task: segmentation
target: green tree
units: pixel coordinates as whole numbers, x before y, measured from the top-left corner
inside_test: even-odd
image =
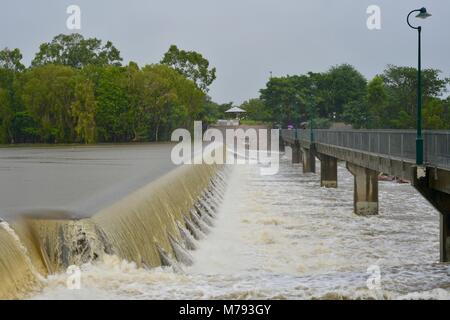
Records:
[[[96,103],[95,121],[97,130],[96,136],[100,142],[109,142],[130,141],[132,134],[132,130],[129,115],[129,102],[126,85],[127,81],[125,68],[116,66],[96,66],[92,65],[83,69],[82,73],[94,84],[94,92]]]
[[[132,141],[139,141],[148,140],[150,136],[150,118],[148,113],[144,112],[145,106],[143,102],[144,82],[144,76],[138,65],[131,61],[126,69],[126,81],[125,85],[127,94],[128,108],[126,115],[127,122],[130,123],[130,128],[132,132]]]
[[[382,75],[388,97],[387,102],[387,110],[389,110],[389,117],[385,120],[389,127],[403,129],[416,127],[417,90],[417,69],[410,67],[402,67],[389,65]],[[450,80],[439,77],[440,71],[435,69],[426,69],[422,71],[423,81],[423,96],[424,106],[431,99],[440,97],[446,91],[446,87]]]
[[[152,131],[152,139],[156,141],[160,140],[161,136],[167,139],[169,134],[170,130],[178,126],[187,125],[186,119],[193,118],[201,112],[200,108],[204,98],[203,92],[196,87],[195,83],[189,80],[170,67],[163,65],[151,65],[143,68],[144,82],[143,100],[144,112],[150,115],[150,119]]]
[[[388,123],[386,120],[390,115],[389,111],[387,107],[387,95],[386,90],[382,76],[376,76],[368,83],[367,92],[367,102],[369,126],[371,128],[385,128]]]
[[[0,143],[8,143],[9,141],[9,133],[8,131],[10,124],[12,116],[9,93],[4,88],[0,88]]]
[[[119,50],[109,41],[103,44],[101,40],[94,38],[85,39],[82,35],[76,33],[67,35],[61,34],[55,37],[51,42],[42,44],[39,51],[32,62],[33,67],[48,64],[58,64],[70,66],[76,68],[82,68],[88,65],[113,65],[120,66],[122,59]]]
[[[19,49],[9,50],[11,49],[6,48],[0,51],[0,68],[11,70],[18,72],[24,71],[25,67],[21,62],[21,61],[23,57]]]
[[[345,118],[344,113],[345,111],[343,107],[351,105],[353,110],[357,112],[362,109],[355,108],[357,103],[360,104],[366,98],[366,88],[367,82],[363,75],[352,66],[348,64],[343,64],[341,65],[332,67],[326,74],[325,85],[328,89],[327,93],[323,98],[330,107],[328,111],[328,116],[332,116],[339,120]],[[364,117],[364,115],[355,115],[354,117],[359,118]],[[347,115],[348,113],[348,109],[351,107],[347,107]]]
[[[424,106],[423,112],[424,124],[424,128],[427,129],[439,130],[450,129],[450,122],[446,121],[444,105],[444,101],[434,98],[430,98]]]
[[[205,124],[211,124],[216,123],[221,117],[222,119],[224,115],[221,108],[219,104],[213,101],[211,97],[207,95],[205,95],[200,112],[198,116],[198,120],[199,119]]]
[[[120,52],[108,41],[105,45],[98,39],[84,39],[80,34],[58,35],[49,43],[42,44],[30,68],[26,70],[20,61],[22,57],[19,50],[0,50],[0,143],[11,143],[33,142],[56,143],[76,142],[81,143],[135,141],[156,141],[169,139],[172,130],[179,127],[191,128],[194,120],[205,119],[209,122],[220,114],[222,106],[215,103],[204,93],[215,78],[215,69],[209,69],[209,62],[198,53],[179,50],[174,46],[170,51],[174,56],[166,55],[167,64],[151,65],[140,69],[136,63],[131,62],[125,67],[120,66]]]
[[[308,72],[308,82],[307,86],[306,95],[308,96],[309,104],[313,103],[315,117],[318,119],[334,119],[336,116],[336,112],[332,107],[330,102],[331,100],[331,91],[329,90],[328,75],[327,73],[320,73]],[[327,120],[323,120],[323,125],[325,128],[328,124]]]
[[[74,128],[70,111],[71,106],[75,99],[75,80],[76,70],[67,66],[48,65],[34,68],[32,68],[24,74],[24,81],[22,91],[22,97],[25,108],[28,114],[39,124],[38,134],[42,142],[53,142],[57,143],[70,142],[74,140]]]
[[[10,129],[11,133],[11,143],[32,143],[41,142],[39,135],[39,123],[26,111],[19,111],[14,113],[11,123]]]
[[[179,75],[173,74],[175,87],[177,91],[178,101],[177,100],[178,106],[176,107],[174,112],[178,112],[181,110],[183,112],[177,113],[178,117],[171,117],[171,125],[169,129],[172,130],[179,127],[192,127],[193,121],[198,120],[201,115],[202,111],[202,107],[204,102],[205,97],[205,93],[197,87],[197,85],[191,80]]]
[[[301,110],[300,93],[295,83],[296,78],[288,76],[287,77],[271,78],[267,84],[265,89],[260,90],[260,98],[272,113],[274,122],[284,127],[300,123],[301,114],[305,112],[304,106]]]
[[[353,100],[344,105],[342,119],[347,123],[351,124],[353,128],[358,129],[365,128],[369,127],[370,115],[368,111],[367,102],[366,100]]]
[[[13,121],[15,113],[21,111],[22,106],[21,105],[20,100],[17,96],[16,91],[17,83],[21,75],[19,71],[21,68],[13,63],[11,59],[2,60],[2,67],[0,67],[0,143],[12,143],[15,141],[14,136],[14,132]],[[3,51],[4,54],[7,51]]]
[[[447,123],[448,129],[450,129],[450,97],[449,95],[446,99],[442,100],[444,111],[443,117],[445,122]]]
[[[312,117],[316,119],[345,120],[360,126],[367,121],[367,117],[365,108],[366,90],[366,79],[353,67],[347,64],[337,66],[333,67],[325,73],[316,73],[310,72],[305,75],[289,76],[278,78],[271,78],[264,89],[260,91],[261,95],[260,98],[272,113],[274,121],[283,126],[290,124],[295,124],[299,125],[302,121],[309,121]],[[328,125],[326,120],[323,120],[324,126]]]
[[[12,102],[12,87],[14,79],[14,75],[11,70],[2,68],[0,71],[0,143],[8,143],[10,139],[10,133],[9,131],[13,115]]]
[[[95,123],[96,107],[96,103],[93,85],[90,81],[81,76],[78,75],[75,86],[75,99],[70,108],[71,115],[75,124],[74,129],[76,133],[78,142],[92,143],[96,142],[96,127]]]
[[[216,68],[210,68],[209,61],[200,54],[194,51],[187,51],[181,50],[173,44],[166,53],[161,61],[161,64],[169,65],[187,78],[192,80],[202,91],[207,92],[209,87],[216,78]]]
[[[264,103],[261,99],[251,99],[249,100],[244,102],[240,107],[246,111],[246,119],[257,121],[265,122],[269,122],[271,121],[273,116],[271,111]]]

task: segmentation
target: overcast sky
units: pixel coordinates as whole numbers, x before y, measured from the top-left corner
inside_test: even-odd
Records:
[[[72,32],[66,28],[66,8],[72,4],[79,5],[82,12],[80,33],[87,37],[95,37],[105,40],[111,40],[121,52],[125,62],[133,60],[141,65],[158,62],[172,43],[183,49],[200,51],[217,69],[217,79],[211,88],[210,94],[216,102],[241,102],[259,95],[259,89],[264,87],[271,70],[275,76],[327,70],[330,66],[342,63],[351,63],[369,79],[382,71],[387,64],[417,66],[417,32],[406,26],[406,15],[410,10],[424,6],[434,15],[423,22],[423,66],[441,69],[446,77],[450,77],[450,1],[446,0],[233,0],[19,0],[10,1],[1,0],[0,25],[0,47],[21,48],[27,66],[43,41],[48,43],[56,34]],[[369,15],[365,12],[369,5],[378,5],[381,9],[381,30],[369,30],[365,24]]]

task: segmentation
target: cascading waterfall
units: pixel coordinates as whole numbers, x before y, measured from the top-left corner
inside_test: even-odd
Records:
[[[168,236],[170,234],[172,238],[180,242],[182,238],[177,222],[185,223],[188,230],[192,232],[195,238],[202,226],[194,227],[193,218],[191,210],[210,185],[211,178],[217,171],[216,166],[196,165],[182,167],[165,176],[157,183],[145,187],[112,206],[100,212],[92,218],[105,233],[113,248],[115,254],[130,261],[134,261],[140,266],[154,267],[161,265],[165,258],[161,256],[161,250],[175,257],[175,253]],[[220,179],[225,179],[222,175]]]
[[[171,266],[176,271],[181,271],[181,265],[191,265],[194,261],[189,251],[197,249],[197,241],[204,238],[213,226],[216,211],[222,200],[226,185],[227,167],[203,164],[181,166],[165,176],[134,192],[89,218],[81,219],[73,219],[68,213],[54,212],[44,216],[26,215],[9,223],[0,220],[0,298],[20,298],[39,288],[43,283],[46,275],[65,271],[67,267],[101,260],[106,255],[115,255],[122,259],[134,262],[140,267],[149,268],[160,266]]]
[[[112,250],[101,229],[90,219],[82,219],[74,220],[63,216],[55,218],[50,218],[40,217],[36,218],[30,217],[22,217],[12,223],[12,226],[16,231],[20,239],[27,249],[33,263],[42,274],[50,274],[63,271],[70,265],[78,265],[99,259],[104,254],[112,254]]]
[[[31,262],[30,258],[26,249],[22,244],[14,231],[7,222],[3,221],[0,224],[0,298],[19,298],[24,296],[29,291],[40,286],[40,276]]]
[[[180,235],[185,246],[188,250],[196,250],[197,248],[197,246],[196,241],[194,237],[191,233],[181,222],[177,221],[177,225],[179,229]]]

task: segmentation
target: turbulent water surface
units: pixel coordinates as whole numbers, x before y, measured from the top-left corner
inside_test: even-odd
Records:
[[[339,189],[320,189],[318,174],[301,174],[301,167],[282,161],[279,175],[261,176],[257,165],[240,165],[232,168],[227,190],[214,227],[204,240],[197,242],[198,250],[192,251],[194,265],[178,268],[166,267],[151,269],[138,268],[133,262],[124,261],[114,256],[105,256],[102,262],[86,264],[81,267],[81,289],[68,291],[66,284],[68,276],[64,273],[48,276],[43,289],[31,295],[33,299],[250,299],[377,298],[450,298],[450,267],[439,263],[438,214],[411,186],[380,181],[380,216],[359,217],[352,214],[353,178],[343,167],[339,167]],[[380,289],[368,290],[367,282],[375,265],[381,272]]]

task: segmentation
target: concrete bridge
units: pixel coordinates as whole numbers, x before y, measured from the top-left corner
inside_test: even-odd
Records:
[[[281,130],[281,136],[284,144],[292,148],[292,163],[298,163],[303,162],[303,172],[316,172],[316,157],[320,160],[321,187],[334,188],[338,187],[337,174],[337,160],[345,161],[347,168],[354,177],[354,213],[360,215],[378,215],[378,174],[383,173],[407,180],[440,212],[440,257],[442,262],[450,262],[450,131],[424,131],[424,152],[425,166],[417,167],[415,163],[415,147],[416,133],[412,130],[311,130]]]

